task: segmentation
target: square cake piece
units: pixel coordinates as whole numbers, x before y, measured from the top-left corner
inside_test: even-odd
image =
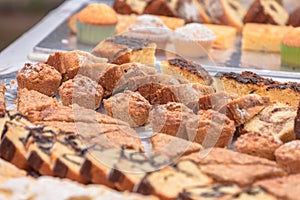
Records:
[[[282,26],[266,24],[247,23],[244,27],[242,35],[243,35],[242,44],[242,49],[245,50],[261,51],[270,52],[280,52],[280,44],[283,37],[288,31],[292,29],[292,27],[290,26]]]
[[[155,65],[155,54],[156,44],[151,42],[147,40],[131,37],[124,35],[117,35],[108,38],[102,41],[94,48],[92,52],[95,56],[107,58],[110,63],[121,64],[133,62],[137,62],[148,65],[153,66]]]

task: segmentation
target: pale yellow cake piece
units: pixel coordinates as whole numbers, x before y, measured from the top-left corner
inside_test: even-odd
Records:
[[[280,52],[280,44],[282,39],[287,32],[293,28],[290,26],[282,26],[266,24],[247,23],[244,27],[243,31],[242,48],[244,50],[262,51],[269,52]]]
[[[203,24],[212,31],[213,31],[216,36],[216,38],[213,43],[212,47],[214,48],[221,49],[227,49],[233,46],[234,46],[236,39],[237,29],[233,27],[229,26],[221,25],[207,24]]]

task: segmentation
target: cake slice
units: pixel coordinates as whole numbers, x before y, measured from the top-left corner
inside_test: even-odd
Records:
[[[269,97],[266,97],[260,96],[256,94],[249,94],[239,98],[233,100],[229,102],[218,111],[222,112],[226,112],[225,113],[229,118],[230,119],[234,121],[236,126],[239,126],[243,124],[251,119],[256,115],[263,109],[270,104],[270,100]]]
[[[208,165],[203,165],[199,166],[201,171],[210,177],[214,179],[216,182],[224,184],[236,184],[242,187],[249,187],[255,182],[260,180],[273,178],[282,177],[286,175],[284,171],[281,169],[277,167],[273,167],[264,165],[245,165],[225,164],[227,165],[221,164],[218,165],[212,164]]]
[[[262,134],[262,135],[270,133],[277,137],[284,142],[287,142],[295,139],[296,137],[294,130],[294,120],[296,116],[296,112],[297,112],[296,108],[285,104],[280,103],[276,103],[270,105],[266,107],[253,118],[249,121],[245,123],[243,127],[241,132],[257,132]]]
[[[206,27],[213,31],[216,36],[216,38],[213,43],[212,46],[214,48],[224,50],[228,49],[234,46],[236,41],[236,39],[237,29],[234,27],[224,25],[208,24],[204,24],[205,26]]]
[[[119,93],[113,96],[108,99],[103,101],[104,105],[107,115],[111,116],[111,117],[119,119],[126,122],[132,127],[136,127],[144,125],[147,122],[149,114],[150,111],[152,106],[150,104],[144,97],[137,92],[133,92],[129,90],[125,90],[123,93]]]
[[[29,138],[31,137],[30,130],[26,129],[24,125],[16,123],[17,122],[8,121],[10,122],[6,122],[4,131],[2,134],[2,140],[0,146],[0,154],[2,158],[17,166],[18,168],[23,169],[28,169],[27,159],[26,159],[28,143]]]
[[[150,137],[151,148],[152,152],[153,152],[157,154],[159,153],[165,155],[172,158],[176,158],[181,156],[190,154],[202,150],[202,146],[200,144],[193,142],[187,141],[183,139],[165,134],[161,133],[154,133],[154,135]]]
[[[223,114],[213,110],[202,110],[198,112],[196,117],[192,117],[188,119],[185,125],[188,136],[188,140],[201,144],[204,148],[219,147],[229,147],[231,143],[234,133],[236,129],[235,128],[234,121],[230,120],[227,116]]]
[[[288,26],[282,26],[267,24],[247,23],[244,28],[243,31],[242,36],[243,34],[242,41],[242,49],[245,50],[259,51],[270,52],[280,52],[280,45],[284,35],[292,29],[292,27]],[[271,1],[274,2],[276,1]]]
[[[113,94],[123,91],[128,85],[128,83],[131,78],[150,75],[156,75],[156,71],[153,67],[149,67],[139,63],[125,63],[127,64],[117,65],[112,65],[107,68],[100,77],[99,79],[99,83],[104,89],[104,96],[107,97]]]
[[[188,83],[190,84],[170,85],[164,86],[160,89],[158,90],[150,96],[151,102],[151,104],[165,104],[169,102],[178,102],[182,103],[191,107],[197,106],[197,101],[201,96],[214,93],[215,92],[213,87],[204,85],[199,83]]]
[[[99,58],[94,56],[87,52],[76,50],[75,51],[65,52],[57,52],[49,56],[46,62],[49,65],[54,67],[55,69],[61,73],[64,81],[70,79],[74,78],[76,74],[80,71],[80,73],[84,73],[83,72],[82,68],[88,68],[89,66],[93,66],[93,70],[94,76],[96,75],[98,79],[100,71],[99,73],[98,71],[99,67],[94,67],[98,64],[99,64],[101,69],[101,67],[105,68],[107,62],[107,60],[103,58]],[[88,75],[90,74],[85,74],[89,77],[92,77]],[[101,65],[101,63],[105,64],[105,65]]]
[[[123,14],[133,14],[131,13],[137,14],[139,15],[143,13],[145,6],[146,8],[147,2],[148,1],[142,0],[116,0],[113,5],[114,10],[118,13]]]
[[[153,194],[157,196],[162,199],[173,199],[177,198],[179,194],[184,188],[196,186],[204,186],[212,184],[212,179],[207,176],[201,171],[199,169],[196,164],[190,161],[186,160],[187,161],[181,161],[177,163],[174,167],[168,166],[158,171],[147,174],[137,188],[137,192],[148,195],[149,194]]]
[[[230,200],[245,200],[243,199],[252,200],[276,200],[277,198],[269,193],[264,189],[262,187],[256,186],[251,186],[253,187],[243,189],[243,190],[235,194],[231,195],[231,197],[225,199]]]
[[[280,147],[283,143],[277,136],[267,132],[262,133],[260,132],[248,132],[238,137],[238,139],[234,142],[234,146],[237,151],[243,153],[268,159],[273,160],[275,160],[275,150]]]
[[[245,24],[246,23],[252,22],[253,23],[262,23],[280,25],[286,25],[287,22],[289,18],[289,14],[288,13],[277,1],[273,0],[257,0],[252,3],[252,4],[248,10],[243,20]]]
[[[38,92],[34,90],[28,90],[25,88],[18,90],[17,106],[17,110],[22,114],[26,115],[29,111],[34,110],[39,111],[51,106],[55,106],[58,105],[58,102],[56,98],[53,98]]]
[[[243,18],[246,12],[244,8],[238,0],[208,0],[207,2],[208,10],[213,22],[217,24],[229,25],[230,26],[236,27],[238,31],[241,31],[243,27]]]
[[[122,191],[133,191],[139,184],[143,179],[146,174],[151,172],[156,171],[172,163],[172,159],[165,155],[159,154],[155,154],[147,156],[145,153],[129,150],[124,150],[121,152],[120,159],[115,164],[112,168],[109,175],[109,180],[115,184],[116,188]]]
[[[175,59],[170,59],[162,62],[160,63],[161,67],[162,73],[165,74],[186,79],[189,83],[199,83],[207,85],[211,85],[212,83],[212,79],[208,72],[204,69],[201,65],[194,62],[185,60],[186,59],[178,58],[173,58]]]
[[[92,54],[99,57],[103,57],[108,59],[108,62],[116,64],[122,64],[126,63],[137,62],[151,66],[155,66],[155,54],[156,44],[152,43],[147,40],[135,38],[124,35],[117,35],[106,39],[102,41],[92,50]]]
[[[59,177],[62,178],[68,178],[72,180],[77,181],[81,183],[88,183],[88,180],[82,176],[81,177],[80,171],[81,167],[84,162],[85,158],[84,157],[86,150],[87,146],[79,139],[78,139],[76,135],[67,135],[57,139],[57,140],[54,144],[51,150],[51,158],[54,164],[53,169],[53,173]]]
[[[186,200],[184,199],[195,200],[207,200],[211,199],[220,200],[227,199],[231,196],[235,194],[236,194],[242,190],[241,188],[235,185],[231,185],[213,184],[215,185],[207,186],[199,186],[184,188],[184,189],[179,195],[179,199]]]
[[[2,159],[0,159],[0,183],[2,183],[14,178],[26,177],[26,171],[24,171],[18,168],[12,164]]]
[[[150,0],[144,10],[144,14],[162,15],[165,16],[174,17],[178,17],[178,14],[176,8],[177,8],[178,0],[170,0],[172,1],[164,0]]]
[[[3,114],[5,113],[6,109],[6,104],[4,94],[5,96],[6,89],[5,85],[1,84],[0,85],[0,114],[4,115]]]
[[[300,178],[300,174],[295,174],[297,175],[292,175],[284,177],[266,180],[262,180],[254,184],[261,187],[265,190],[273,195],[278,199],[285,199],[296,200],[300,194],[300,183],[299,185]]]

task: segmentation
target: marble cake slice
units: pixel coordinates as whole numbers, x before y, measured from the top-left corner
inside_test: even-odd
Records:
[[[162,154],[155,154],[147,156],[146,154],[141,152],[129,150],[122,150],[121,152],[120,159],[115,164],[112,168],[109,174],[109,180],[115,184],[116,188],[122,191],[134,191],[135,187],[137,187],[143,178],[147,173],[155,171],[172,163],[172,160],[168,157]]]
[[[236,185],[229,185],[217,184],[213,184],[215,185],[207,186],[197,186],[184,188],[182,192],[180,192],[178,199],[183,200],[212,200],[210,199],[219,200],[224,200],[233,195],[239,192],[241,192],[242,189]]]
[[[236,126],[239,126],[243,124],[251,119],[267,106],[271,103],[269,97],[266,97],[255,94],[249,94],[242,97],[232,100],[222,107],[221,107],[219,111],[222,112],[228,116],[228,118],[234,121]]]
[[[198,166],[192,161],[187,160],[178,162],[175,166],[168,166],[158,171],[153,172],[146,175],[138,186],[137,189],[138,192],[146,195],[153,194],[157,196],[162,199],[176,199],[181,191],[185,188],[189,187],[198,186],[204,186],[212,184],[212,179],[199,170]]]
[[[54,163],[51,157],[51,152],[55,142],[56,142],[56,137],[58,137],[59,133],[58,131],[51,128],[39,127],[40,128],[33,129],[32,132],[32,136],[30,139],[30,143],[27,150],[27,162],[32,168],[38,172],[43,175],[53,176],[55,175],[53,171],[54,165]]]
[[[30,130],[28,130],[24,125],[11,121],[9,121],[5,123],[5,127],[3,132],[2,134],[2,138],[0,146],[0,154],[2,158],[10,162],[18,167],[18,168],[23,169],[28,169],[27,159],[26,159],[28,143],[29,139],[31,136]]]
[[[243,189],[243,190],[235,194],[231,195],[231,197],[225,199],[230,200],[246,200],[244,199],[251,200],[277,200],[278,198],[269,193],[264,189],[262,187],[256,186],[251,186],[253,187]]]
[[[86,183],[90,182],[85,177],[81,176],[80,171],[81,167],[84,162],[85,158],[86,147],[76,135],[70,134],[57,139],[57,140],[54,144],[51,151],[51,158],[55,164],[54,165],[53,170],[54,174],[61,178],[69,178],[69,179],[77,181],[81,183]]]
[[[144,39],[135,38],[124,35],[117,35],[108,38],[102,41],[92,50],[92,54],[99,57],[107,58],[109,63],[118,64],[137,62],[151,66],[155,66],[155,54],[156,44]]]

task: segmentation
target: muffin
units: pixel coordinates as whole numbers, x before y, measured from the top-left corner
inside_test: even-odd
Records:
[[[89,108],[92,109],[97,109],[100,105],[101,101],[103,97],[104,91],[101,85],[89,78],[85,76],[80,75],[76,75],[74,78],[67,81],[62,84],[59,89],[59,92],[62,103],[64,106],[68,106],[73,104],[75,103],[83,107]]]
[[[77,17],[76,26],[77,38],[80,42],[88,44],[96,44],[110,36],[114,34],[116,24],[117,24],[118,20],[116,12],[112,8],[105,4],[90,4],[78,13]]]
[[[35,90],[39,92],[48,96],[54,96],[56,93],[60,85],[62,77],[60,73],[53,67],[49,65],[44,63],[40,63],[34,64],[26,63],[22,69],[17,72],[16,76],[18,84],[19,89],[26,88],[29,90]]]
[[[300,67],[300,36],[299,38],[300,32],[300,27],[293,29],[286,34],[285,35],[282,40],[281,47],[280,45],[281,51],[281,59],[282,65],[287,66],[289,66]]]
[[[196,23],[191,23],[186,25],[175,30],[175,34],[173,38],[173,42],[175,49],[176,53],[180,55],[181,56],[193,58],[199,57],[203,57],[207,56],[210,49],[215,38],[216,38],[214,33],[203,25]]]
[[[279,166],[283,169],[289,174],[293,174],[300,173],[300,140],[296,140],[286,143],[280,147],[275,151],[275,154],[276,160]]]
[[[171,30],[167,27],[159,17],[152,15],[142,15],[137,17],[136,21],[128,27],[127,31],[129,31],[125,34],[128,34],[133,37],[137,38],[146,39],[157,44],[157,49],[164,50],[171,34]]]

